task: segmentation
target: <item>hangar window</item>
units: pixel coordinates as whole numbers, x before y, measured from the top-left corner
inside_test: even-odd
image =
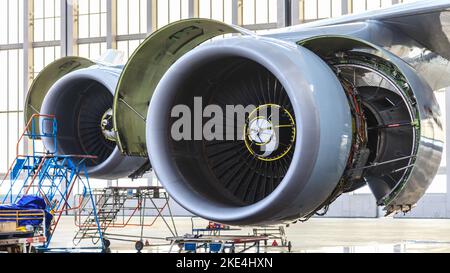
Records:
[[[76,13],[78,19],[77,26],[78,31],[77,35],[78,55],[83,57],[92,58],[97,58],[106,51],[107,13],[107,0],[78,0],[77,4]]]
[[[60,58],[61,49],[59,45],[57,46],[49,46],[35,47],[33,50],[33,59],[34,57],[33,64],[33,80],[43,68],[55,60],[59,58]],[[55,41],[56,44],[59,44],[59,41]]]
[[[86,58],[95,59],[102,55],[106,50],[106,43],[102,42],[103,43],[95,43],[79,44],[78,47],[78,56],[84,57]]]
[[[143,40],[128,40],[126,41],[119,41],[117,44],[117,49],[122,52],[124,53],[124,59],[128,59],[130,56],[135,50]]]
[[[301,21],[313,21],[319,19],[335,17],[339,16],[346,13],[344,10],[347,9],[343,5],[342,1],[328,0],[303,0],[305,1],[300,0],[299,5],[299,14]]]
[[[393,5],[394,1],[390,0],[356,0],[350,1],[344,0],[295,0],[294,2],[297,6],[299,17],[297,22],[305,22],[314,21],[320,19],[337,17],[343,15],[350,13],[356,13],[379,8],[384,8]],[[401,0],[399,2],[409,2],[412,0]],[[294,21],[297,19],[296,17]]]
[[[61,32],[60,25],[61,25],[60,14],[61,9],[60,5],[61,1],[55,0],[33,0],[31,8],[34,10],[32,19],[33,47],[32,79],[34,79],[41,70],[47,65],[54,61],[55,59],[60,58],[60,36]]]
[[[34,14],[33,20],[34,32],[34,40],[35,42],[60,40],[60,2],[62,1],[56,0],[33,0]]]
[[[260,1],[250,0],[243,0],[243,25],[264,24],[277,23],[277,1],[271,0],[264,0]]]
[[[232,22],[232,0],[200,0],[199,5],[199,17],[205,18],[209,18],[225,22],[231,24]]]
[[[78,38],[86,38],[106,36],[106,0],[78,0]]]
[[[120,16],[117,16],[117,34],[122,35],[142,33],[147,33],[147,0],[117,0],[117,10],[120,11]]]
[[[0,95],[2,99],[0,101],[0,125],[3,131],[0,135],[0,173],[5,173],[15,157],[16,151],[15,147],[19,135],[19,131],[23,126],[23,98],[24,94],[23,81],[24,74],[23,63],[23,17],[24,9],[22,1],[12,0],[2,1],[2,7],[0,10],[0,23],[2,27],[0,34]]]
[[[156,30],[172,22],[177,21],[181,19],[185,19],[189,18],[189,0],[153,0],[153,7],[155,10],[154,14],[155,18],[156,26]]]

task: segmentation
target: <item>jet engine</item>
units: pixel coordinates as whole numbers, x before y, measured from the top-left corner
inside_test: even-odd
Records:
[[[326,212],[330,204],[342,193],[353,191],[365,185],[369,185],[379,205],[385,206],[387,213],[409,210],[425,192],[439,166],[442,147],[438,108],[431,89],[413,70],[400,59],[367,42],[347,37],[318,37],[293,43],[267,37],[246,36],[229,38],[203,45],[189,52],[172,65],[159,83],[153,95],[147,117],[147,147],[151,163],[163,185],[177,202],[196,215],[219,222],[240,225],[267,224],[300,219],[307,219],[316,213]],[[231,140],[224,137],[216,139],[189,137],[181,139],[172,135],[181,115],[173,115],[174,108],[181,106],[186,109],[185,113],[195,113],[200,101],[205,105],[217,105],[224,114],[229,106],[254,105],[256,110],[246,115],[242,130],[243,138]],[[190,132],[206,127],[212,118],[193,114]],[[278,108],[279,117],[276,123],[271,117],[271,109],[262,114],[264,108]],[[227,119],[236,119],[227,115],[223,119],[224,131],[228,126]],[[278,143],[274,147],[271,143],[274,139]]]
[[[36,112],[45,115],[54,115],[58,123],[57,148],[52,137],[42,137],[43,146],[49,151],[56,151],[61,154],[72,155],[93,155],[97,158],[86,161],[88,174],[92,177],[102,179],[115,179],[129,176],[145,165],[146,159],[142,158],[125,156],[119,150],[116,144],[116,138],[113,126],[113,97],[118,80],[122,71],[122,67],[117,67],[98,65],[88,60],[77,57],[68,57],[56,61],[45,68],[39,75],[31,87],[27,100],[27,117]],[[45,122],[39,122],[45,127],[35,129],[44,132],[50,132],[52,128],[44,128],[53,125]]]

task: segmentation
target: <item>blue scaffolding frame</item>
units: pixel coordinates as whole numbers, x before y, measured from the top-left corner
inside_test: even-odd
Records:
[[[16,148],[16,157],[4,178],[0,183],[0,188],[5,182],[9,180],[9,185],[8,190],[0,202],[0,204],[11,203],[15,203],[24,195],[34,195],[44,199],[47,206],[47,210],[54,216],[50,227],[43,226],[47,233],[47,239],[43,247],[42,251],[48,250],[54,233],[61,217],[63,213],[69,211],[77,209],[70,205],[69,199],[75,184],[82,187],[82,197],[90,199],[94,212],[94,218],[97,226],[100,245],[99,248],[104,249],[103,239],[95,203],[90,184],[87,170],[86,161],[95,159],[95,156],[83,155],[62,155],[58,153],[57,146],[57,122],[54,116],[35,114],[30,118],[22,135],[19,139]],[[20,142],[27,136],[31,143],[31,150],[29,155],[26,150],[23,154],[19,153]],[[45,147],[42,144],[38,147],[38,142],[45,138],[52,139],[54,150],[51,151],[44,148],[39,151],[39,147]],[[38,128],[35,123],[40,125]]]

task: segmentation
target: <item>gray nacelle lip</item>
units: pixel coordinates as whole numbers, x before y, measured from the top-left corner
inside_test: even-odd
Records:
[[[308,69],[316,74],[332,72],[329,68],[325,72],[322,60],[310,51],[295,44],[269,38],[240,37],[221,40],[195,49],[188,53],[177,61],[168,71],[160,82],[154,94],[148,111],[146,137],[150,161],[161,182],[169,193],[181,206],[195,214],[208,219],[231,223],[245,224],[247,219],[253,219],[248,223],[261,222],[272,222],[281,220],[277,214],[284,210],[294,202],[305,185],[313,171],[319,148],[320,123],[313,95],[315,84],[321,81],[320,77],[305,76],[301,73]],[[160,119],[161,113],[170,113],[177,80],[186,77],[185,71],[189,71],[202,63],[226,56],[238,56],[250,59],[264,66],[278,78],[285,88],[292,103],[297,123],[296,147],[291,165],[282,183],[266,198],[254,204],[242,207],[236,207],[215,203],[200,195],[184,183],[182,176],[172,162],[169,151],[168,139],[168,119]],[[297,177],[303,178],[297,183],[283,183]],[[314,66],[321,62],[317,71]]]
[[[114,96],[116,86],[122,70],[116,67],[111,67],[96,65],[87,68],[78,70],[68,74],[61,78],[53,85],[44,99],[41,109],[41,114],[53,114],[53,109],[51,108],[52,100],[54,100],[61,94],[58,94],[58,90],[73,81],[80,79],[89,79],[97,81],[106,87],[113,96]],[[107,179],[113,179],[117,178],[117,175],[110,175],[110,169],[117,167],[124,161],[136,160],[136,164],[138,168],[141,161],[142,163],[146,159],[136,158],[126,158],[126,156],[122,155],[117,145],[107,160],[96,166],[90,167],[87,168],[89,175],[96,178]],[[43,138],[42,140],[45,147],[49,150],[53,150],[53,141],[47,138]],[[58,146],[58,152],[64,152],[62,148]],[[132,173],[132,170],[127,172]]]

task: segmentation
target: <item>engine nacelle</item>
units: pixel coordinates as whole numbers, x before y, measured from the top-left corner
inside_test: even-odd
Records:
[[[104,179],[115,179],[129,176],[145,164],[146,158],[125,156],[119,150],[117,146],[113,123],[113,100],[116,87],[123,67],[111,67],[94,64],[86,61],[86,67],[79,67],[59,74],[47,89],[42,89],[42,100],[39,113],[45,115],[54,115],[58,123],[57,142],[58,147],[56,147],[53,138],[41,137],[47,151],[56,151],[60,154],[71,155],[93,155],[97,158],[86,161],[88,174],[93,178]],[[36,86],[39,86],[39,81],[58,67],[68,66],[63,58],[50,65],[42,72],[35,83],[35,87],[30,94],[36,94]],[[52,128],[39,128],[43,132],[49,132]],[[52,126],[48,123],[39,122],[45,126]]]
[[[198,47],[181,58],[167,71],[153,94],[147,117],[147,148],[151,163],[162,184],[178,203],[196,215],[219,222],[242,225],[266,224],[308,218],[322,209],[326,211],[331,203],[343,193],[352,191],[369,184],[379,206],[385,206],[386,212],[407,211],[421,198],[437,171],[442,153],[442,127],[439,121],[439,109],[431,89],[408,65],[388,52],[369,43],[347,37],[319,37],[296,44],[275,39],[249,36],[224,39]],[[215,138],[196,138],[217,114],[201,110],[205,116],[197,115],[199,100],[206,105],[216,105],[225,113],[228,107],[255,105],[256,112],[246,113],[242,139]],[[281,111],[278,125],[271,119],[271,115],[258,114],[260,109],[274,107]],[[190,138],[174,136],[174,132],[185,127],[195,134]],[[192,124],[178,126],[181,119],[192,120]],[[223,125],[230,117],[227,113],[223,119]],[[272,146],[274,139],[280,145]]]
[[[303,217],[325,202],[335,189],[344,171],[352,142],[352,121],[350,109],[342,86],[330,67],[311,51],[291,43],[286,43],[268,38],[240,37],[228,39],[199,47],[188,53],[171,67],[159,84],[152,98],[147,118],[147,146],[152,165],[165,188],[177,202],[196,215],[221,222],[239,224],[248,224],[278,222]],[[206,103],[221,105],[225,111],[226,105],[254,105],[258,108],[273,105],[281,108],[280,121],[284,115],[291,118],[284,118],[292,127],[282,135],[281,130],[279,136],[284,145],[290,145],[289,152],[276,151],[269,157],[256,156],[245,140],[234,141],[220,140],[190,140],[174,141],[170,131],[175,120],[161,117],[169,117],[175,105],[187,105],[194,113],[194,97],[201,97]]]

